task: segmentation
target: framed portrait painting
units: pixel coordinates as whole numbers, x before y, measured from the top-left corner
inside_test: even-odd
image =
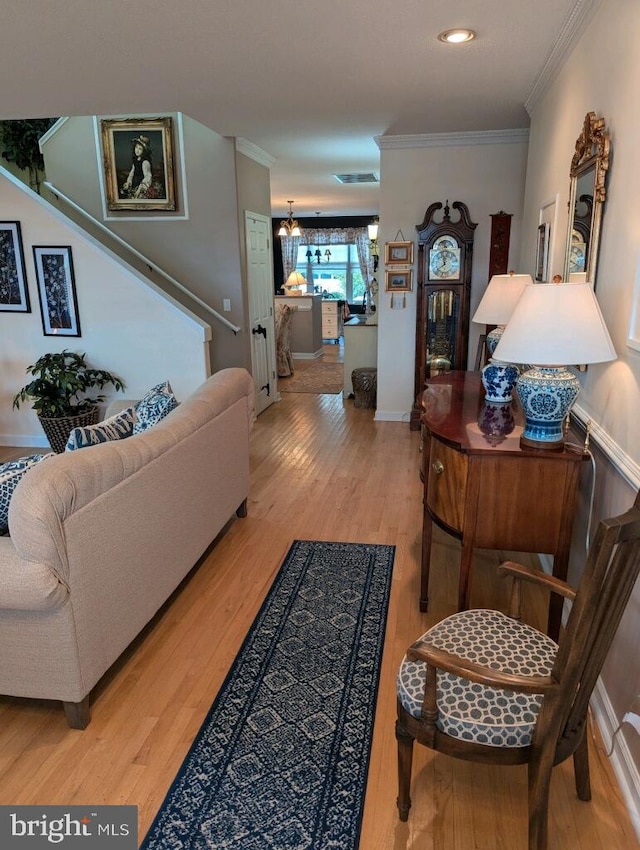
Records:
[[[71,247],[55,247],[33,246],[34,259],[44,336],[60,336],[77,337],[81,336],[72,259]]]
[[[31,312],[26,276],[20,225],[16,220],[8,222],[0,222],[0,311],[13,312]]]
[[[176,209],[175,190],[172,117],[149,119],[129,119],[115,120],[101,119],[100,123],[107,206],[109,211],[142,211],[157,210],[172,211]]]

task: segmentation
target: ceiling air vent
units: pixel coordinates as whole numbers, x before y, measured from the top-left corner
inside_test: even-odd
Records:
[[[369,172],[367,173],[356,173],[336,174],[332,175],[341,183],[348,184],[379,183],[379,178],[375,173]]]

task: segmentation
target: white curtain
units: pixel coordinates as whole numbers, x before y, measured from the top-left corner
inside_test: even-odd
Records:
[[[281,245],[283,269],[284,278],[282,283],[286,283],[289,276],[295,269],[297,264],[298,248],[302,241],[301,237],[282,236],[281,238]]]
[[[297,260],[298,245],[328,246],[338,244],[355,244],[360,269],[367,292],[367,311],[371,307],[373,295],[373,256],[370,251],[370,244],[367,227],[361,228],[303,228],[301,237],[282,237],[283,268],[286,280],[290,271],[294,270]],[[285,243],[295,243],[295,250],[290,246]],[[287,263],[292,264],[289,268]]]

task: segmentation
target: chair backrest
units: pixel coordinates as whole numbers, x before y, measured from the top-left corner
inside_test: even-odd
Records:
[[[640,492],[632,508],[620,516],[601,521],[589,551],[584,572],[560,644],[551,676],[561,683],[559,702],[555,707],[560,709],[555,719],[560,740],[558,746],[562,746],[562,740],[570,741],[581,728],[585,721],[589,701],[640,571]]]

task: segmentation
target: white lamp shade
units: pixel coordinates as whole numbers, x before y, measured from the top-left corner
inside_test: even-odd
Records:
[[[296,287],[307,283],[306,279],[300,272],[294,271],[289,275],[285,284],[286,287]]]
[[[514,309],[526,285],[534,283],[530,274],[503,274],[492,276],[474,315],[472,321],[483,324],[506,325],[510,319]]]
[[[528,284],[520,297],[495,350],[494,357],[503,362],[533,364],[541,366],[588,364],[615,360],[617,356],[591,285],[587,283],[565,283],[556,284]]]

